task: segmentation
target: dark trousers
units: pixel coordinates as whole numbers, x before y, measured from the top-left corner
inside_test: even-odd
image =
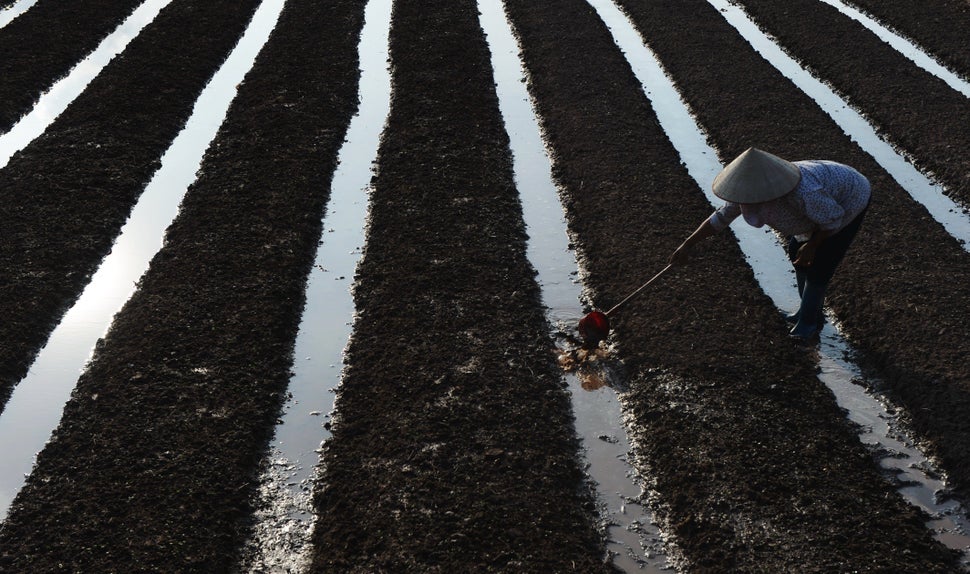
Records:
[[[848,225],[822,242],[817,249],[812,265],[807,267],[795,267],[800,295],[806,281],[822,286],[827,285],[852,242],[868,210],[868,204]],[[798,250],[804,243],[797,240],[793,237],[788,238],[787,252],[790,261],[794,262],[797,257]]]

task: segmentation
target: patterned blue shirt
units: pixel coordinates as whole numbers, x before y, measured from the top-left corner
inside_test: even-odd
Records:
[[[801,241],[807,240],[816,229],[834,232],[842,229],[864,210],[869,202],[871,191],[868,179],[851,167],[836,162],[824,160],[807,160],[794,162],[801,172],[801,179],[796,189],[780,198],[759,204],[741,204],[727,202],[710,216],[709,221],[716,230],[721,231],[740,215],[752,226],[759,227],[766,225],[785,235],[794,236]]]

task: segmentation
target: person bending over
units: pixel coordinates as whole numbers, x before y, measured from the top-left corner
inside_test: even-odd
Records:
[[[713,181],[713,194],[726,201],[682,243],[670,257],[670,264],[681,265],[687,262],[689,252],[699,242],[725,229],[739,216],[754,227],[769,226],[787,238],[787,253],[794,266],[800,301],[799,310],[785,318],[793,325],[789,334],[797,343],[814,344],[824,323],[823,305],[826,288],[859,229],[870,202],[871,190],[868,179],[850,166],[827,160],[807,160],[791,162],[756,148],[749,148],[725,167]]]

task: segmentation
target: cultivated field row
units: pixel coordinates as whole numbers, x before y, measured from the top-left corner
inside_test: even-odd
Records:
[[[393,98],[373,184],[367,242],[354,290],[358,310],[333,426],[316,487],[313,571],[607,571],[591,493],[586,489],[570,413],[530,262],[508,146],[475,1],[395,2],[390,34]],[[357,46],[365,1],[290,0],[236,98],[150,269],[97,348],[53,437],[0,529],[1,571],[230,571],[249,532],[261,461],[285,397],[306,277],[318,243],[337,155],[357,103]],[[790,345],[779,312],[762,292],[734,241],[714,241],[659,292],[630,306],[616,326],[615,342],[630,382],[624,401],[642,475],[648,478],[657,515],[685,569],[954,571],[953,559],[881,475],[816,373],[813,355]],[[970,485],[970,375],[965,367],[970,331],[970,256],[872,158],[860,150],[812,101],[773,68],[704,0],[619,2],[659,57],[725,162],[753,144],[792,159],[829,158],[855,165],[874,183],[875,197],[866,225],[831,290],[830,305],[867,367],[884,380],[941,461],[960,497]],[[173,0],[46,131],[0,170],[0,382],[6,398],[105,254],[202,88],[241,34],[258,3]],[[608,309],[654,269],[711,210],[661,128],[639,84],[594,8],[582,0],[504,3],[516,33],[593,304]],[[922,167],[934,173],[957,201],[968,202],[968,99],[921,71],[826,4],[806,1],[788,5],[746,0],[743,5],[795,56],[841,92]],[[7,130],[46,86],[63,75],[135,6],[114,1],[86,11],[42,0],[0,31],[0,126]],[[932,49],[958,70],[967,62],[961,36],[959,2],[914,2],[910,9],[936,13]],[[928,33],[906,13],[883,16],[919,40]],[[51,47],[48,61],[37,57],[37,43]]]

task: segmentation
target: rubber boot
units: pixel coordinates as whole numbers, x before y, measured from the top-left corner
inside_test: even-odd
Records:
[[[799,318],[797,322],[790,332],[791,337],[797,342],[803,344],[813,343],[823,324],[818,320],[822,313],[826,286],[806,281],[803,288],[801,302],[798,312]]]
[[[807,273],[798,267],[795,267],[796,280],[799,297],[800,299],[802,296],[807,276]],[[794,325],[798,323],[800,316],[800,309],[793,313],[785,315],[784,319],[789,324]]]

